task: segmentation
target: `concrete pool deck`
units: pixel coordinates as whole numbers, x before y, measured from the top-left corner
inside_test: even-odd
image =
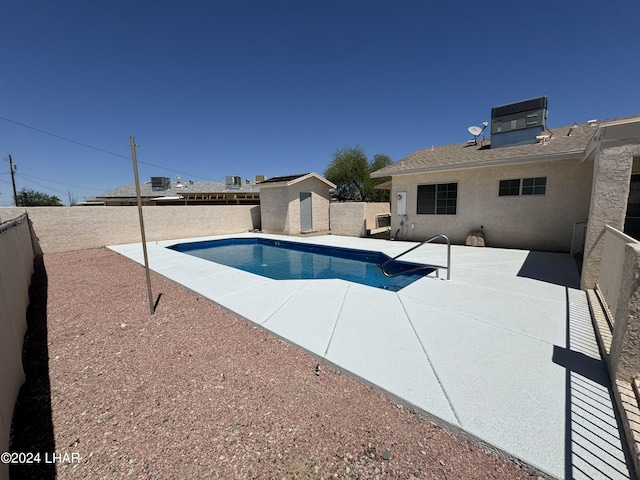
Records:
[[[386,392],[444,426],[459,431],[557,478],[630,479],[609,387],[610,382],[596,343],[585,293],[578,289],[579,279],[574,260],[570,255],[518,250],[452,246],[451,282],[426,276],[396,293],[339,280],[298,280],[276,281],[164,248],[177,243],[219,238],[262,236],[309,243],[381,251],[393,257],[416,243],[397,242],[330,235],[298,238],[258,234],[239,234],[147,243],[150,268]],[[409,261],[446,264],[446,246],[427,244],[404,257]],[[108,247],[137,262],[144,263],[140,243]]]

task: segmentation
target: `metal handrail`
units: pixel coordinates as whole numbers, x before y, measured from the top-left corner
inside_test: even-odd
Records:
[[[394,257],[389,259],[378,266],[386,277],[392,277],[409,274],[421,270],[429,268],[436,268],[436,276],[439,277],[439,268],[447,268],[447,280],[450,280],[451,268],[450,270],[451,254],[451,243],[448,237],[442,234],[439,234],[414,246]],[[427,243],[430,243],[439,238],[442,238],[446,240],[447,244],[447,263],[446,267],[435,265],[427,264],[401,272],[393,274],[388,272],[385,268],[386,265],[404,255]]]

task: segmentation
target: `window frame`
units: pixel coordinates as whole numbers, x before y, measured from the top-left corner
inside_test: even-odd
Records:
[[[508,179],[499,181],[499,189],[498,196],[520,196],[521,183],[522,183],[520,178],[515,179]],[[517,185],[513,184],[517,181]],[[515,187],[518,190],[514,190]],[[506,183],[509,182],[509,184]]]
[[[417,185],[416,214],[421,215],[457,215],[458,182],[448,182],[444,183],[439,183],[421,184]]]
[[[546,191],[547,177],[533,177],[523,178],[522,181],[521,196],[529,195],[545,195]],[[530,183],[530,185],[525,185],[525,183]],[[525,188],[528,190],[525,192]]]
[[[547,181],[547,176],[541,177],[526,177],[520,178],[499,180],[498,189],[498,197],[529,196],[546,195]],[[515,186],[514,182],[517,182],[518,188],[518,193],[515,193]],[[510,181],[510,185],[506,183]]]

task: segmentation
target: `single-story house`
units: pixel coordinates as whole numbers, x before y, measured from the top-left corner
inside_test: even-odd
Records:
[[[596,243],[606,223],[640,239],[640,115],[551,128],[546,125],[546,96],[492,108],[491,139],[478,139],[483,129],[470,126],[469,131],[474,138],[460,143],[423,149],[371,174],[373,178],[391,176],[391,237],[403,240],[423,240],[439,234],[446,234],[453,243],[465,244],[471,233],[481,232],[487,246],[566,252],[586,251]]]
[[[314,172],[309,173],[274,177],[256,184],[261,193],[261,209],[262,231],[270,233],[276,233],[293,235],[321,231],[328,231],[330,227],[329,216],[331,193],[336,185]]]
[[[141,203],[146,206],[153,205],[260,205],[260,192],[256,185],[257,181],[265,180],[264,175],[256,176],[256,181],[243,181],[239,176],[227,176],[225,182],[207,181],[179,181],[173,182],[167,177],[151,177],[150,181],[140,185]],[[124,206],[137,205],[136,186],[132,183],[117,188],[83,202],[85,205],[100,204],[110,206]]]

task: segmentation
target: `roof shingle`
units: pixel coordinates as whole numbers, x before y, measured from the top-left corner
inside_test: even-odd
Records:
[[[372,173],[372,177],[380,177],[405,174],[466,168],[471,168],[509,163],[519,163],[575,157],[579,157],[584,154],[599,126],[605,123],[615,122],[616,119],[594,124],[586,123],[549,129],[545,134],[551,136],[547,141],[538,143],[490,148],[490,140],[478,141],[477,145],[467,142],[422,149],[390,165]]]

